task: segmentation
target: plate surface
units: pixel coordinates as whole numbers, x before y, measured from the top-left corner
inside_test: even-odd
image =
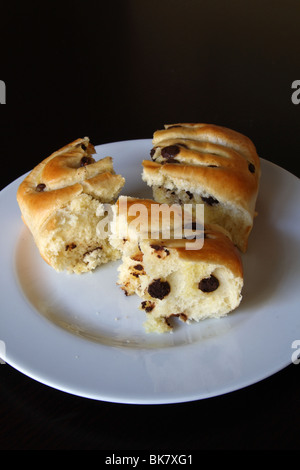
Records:
[[[27,229],[22,222],[16,199],[16,191],[23,177],[19,178],[0,192],[0,216],[3,223],[0,235],[1,276],[0,355],[4,361],[31,378],[57,389],[83,397],[112,402],[138,404],[161,404],[183,402],[206,398],[230,392],[255,383],[277,372],[292,362],[293,342],[300,339],[299,291],[300,227],[299,199],[300,189],[298,178],[266,160],[262,159],[262,178],[257,206],[258,214],[250,237],[248,253],[243,256],[245,284],[242,303],[237,310],[225,318],[187,325],[179,321],[174,333],[165,335],[147,334],[143,330],[144,314],[138,308],[140,301],[135,297],[128,297],[116,286],[118,261],[102,266],[93,272],[79,276],[57,273],[42,260]],[[144,139],[100,145],[96,147],[97,159],[112,155],[116,172],[122,174],[127,181],[122,193],[139,197],[152,197],[151,191],[141,179],[141,160],[148,159],[152,140]]]

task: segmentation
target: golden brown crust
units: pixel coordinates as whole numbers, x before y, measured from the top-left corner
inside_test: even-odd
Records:
[[[179,123],[164,126],[164,129],[154,132],[151,154],[152,161],[144,160],[142,178],[153,190],[154,199],[160,202],[178,202],[182,204],[188,203],[192,205],[204,204],[205,216],[207,222],[217,223],[225,227],[230,233],[235,244],[242,252],[246,252],[248,245],[248,240],[256,214],[256,203],[258,194],[261,171],[260,166],[260,160],[253,142],[247,137],[240,133],[228,128],[211,124],[199,123]]]
[[[235,276],[243,278],[243,269],[241,257],[238,250],[234,245],[228,236],[215,225],[214,226],[206,225],[204,232],[204,239],[202,248],[195,250],[188,249],[187,241],[186,239],[174,240],[163,240],[162,242],[164,247],[168,249],[175,249],[178,253],[179,257],[188,261],[195,262],[204,262],[223,266],[229,269]]]
[[[184,215],[181,206],[175,204],[168,207],[166,211],[163,210],[163,205],[151,199],[143,199],[132,197],[120,196],[115,205],[116,212],[122,219],[121,223],[126,225],[125,230],[136,239],[143,238],[147,239],[153,237],[153,236],[160,237],[162,233],[162,229],[168,224],[170,236],[176,233],[176,229],[182,230],[183,225],[186,221],[193,220],[191,215],[189,220],[187,216],[184,221]],[[164,213],[165,219],[165,225],[162,225],[162,219]],[[154,206],[156,206],[156,210],[155,212]],[[159,208],[162,211],[159,213]]]
[[[215,224],[206,224],[203,230],[199,229],[198,236],[203,238],[203,243],[199,249],[191,249],[190,243],[196,243],[196,240],[188,240],[185,238],[175,239],[170,237],[169,239],[153,239],[153,244],[163,244],[163,246],[177,251],[180,257],[189,261],[212,263],[227,267],[236,277],[243,277],[243,269],[241,257],[239,251],[234,245],[225,229]],[[126,221],[128,225],[138,216],[130,213],[131,208],[135,205],[143,205],[146,209],[145,213],[150,229],[151,215],[151,206],[160,204],[150,199],[128,198],[121,196],[116,203],[117,210],[122,200],[124,204],[126,198],[127,216]],[[149,240],[151,240],[150,230],[148,231]],[[184,216],[182,220],[184,221]],[[196,233],[193,229],[195,235]]]
[[[22,215],[24,221],[36,238],[40,229],[50,216],[55,213],[58,209],[66,205],[83,192],[95,196],[101,187],[101,179],[107,187],[110,187],[110,192],[117,194],[125,182],[124,178],[114,174],[111,157],[107,157],[96,162],[92,156],[95,152],[94,146],[89,142],[89,138],[85,137],[74,141],[53,153],[36,166],[25,178],[20,185],[17,192],[17,199]]]
[[[212,124],[200,123],[178,123],[165,125],[165,129],[154,132],[153,141],[153,146],[160,145],[163,140],[173,138],[177,139],[180,138],[204,142],[208,142],[232,149],[236,151],[254,164],[259,165],[259,158],[257,154],[256,149],[252,141],[246,136],[234,130],[225,127]]]
[[[199,186],[203,187],[221,202],[227,202],[238,205],[249,212],[252,217],[254,216],[260,176],[260,161],[253,143],[249,138],[235,131],[220,126],[204,124],[175,124],[166,126],[163,130],[155,131],[153,139],[153,145],[155,152],[153,156],[153,162],[143,161],[143,167],[144,177],[167,178],[175,179],[187,182],[192,190],[196,191]],[[170,146],[176,146],[178,151],[174,158],[164,159],[161,150]]]
[[[142,221],[150,224],[151,220],[151,207],[153,204],[158,206],[160,204],[155,201],[150,199],[143,199],[132,197],[120,196],[116,202],[116,207],[118,215],[120,212],[120,206],[122,203],[122,211],[126,210],[127,213],[123,212],[126,216],[127,225],[134,221],[137,216],[136,212],[130,209],[135,206],[138,209],[139,204],[146,208],[146,211],[142,213],[146,215],[147,221]]]

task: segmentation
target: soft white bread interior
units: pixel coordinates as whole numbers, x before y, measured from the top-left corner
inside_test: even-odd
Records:
[[[92,157],[96,150],[87,137],[74,141],[55,152],[38,164],[25,178],[20,185],[17,192],[17,199],[21,212],[23,221],[31,232],[41,255],[44,260],[57,271],[65,271],[79,273],[90,271],[103,263],[120,258],[120,252],[111,246],[107,235],[103,236],[103,230],[98,231],[98,223],[106,217],[105,209],[107,204],[114,203],[125,183],[125,179],[120,175],[115,174],[111,157],[106,157],[97,161]]]
[[[142,178],[153,190],[153,197],[157,202],[170,204],[175,203],[196,205],[204,203],[206,223],[217,223],[228,230],[234,242],[243,253],[247,250],[249,234],[252,230],[261,172],[260,161],[253,143],[249,138],[238,132],[221,126],[199,123],[166,124],[164,129],[154,132],[153,139],[153,147],[150,152],[152,160],[144,160]]]
[[[202,320],[206,318],[219,318],[238,308],[242,298],[243,278],[243,270],[241,257],[239,252],[232,242],[228,233],[220,226],[210,224],[198,228],[193,226],[192,235],[187,238],[176,238],[172,236],[176,231],[172,231],[171,237],[167,239],[160,238],[150,239],[151,232],[146,229],[139,231],[134,230],[134,211],[129,212],[135,205],[137,209],[144,205],[148,211],[143,211],[143,218],[151,218],[149,213],[151,206],[159,203],[149,200],[129,198],[126,207],[127,213],[119,210],[124,201],[121,196],[114,207],[116,223],[112,225],[112,242],[122,253],[122,263],[119,267],[119,276],[117,282],[127,295],[137,294],[141,299],[141,308],[146,314],[145,330],[154,333],[171,332],[173,327],[172,320],[175,316],[186,322]],[[143,219],[139,218],[139,224]],[[199,242],[197,246],[192,245]]]

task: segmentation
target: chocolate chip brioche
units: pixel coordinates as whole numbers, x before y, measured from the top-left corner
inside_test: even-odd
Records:
[[[137,294],[141,299],[141,308],[146,314],[145,328],[147,332],[154,332],[159,333],[172,331],[173,325],[172,318],[177,317],[184,322],[199,321],[208,318],[219,318],[226,315],[238,307],[241,301],[243,284],[243,270],[241,258],[238,250],[232,242],[229,235],[222,227],[211,224],[205,226],[193,227],[192,233],[193,239],[184,229],[182,238],[175,238],[176,229],[172,230],[170,239],[157,238],[152,239],[146,223],[145,229],[138,231],[134,229],[134,211],[130,216],[130,211],[134,205],[138,212],[146,214],[141,217],[150,219],[150,207],[156,203],[154,201],[129,198],[127,204],[126,212],[120,210],[121,196],[114,207],[115,213],[115,222],[112,226],[112,242],[122,253],[122,263],[119,267],[119,276],[117,282],[127,295]],[[147,208],[148,214],[140,210],[143,205]],[[199,241],[199,246],[191,246]],[[142,222],[139,214],[139,224]],[[176,224],[171,224],[174,229]]]
[[[125,182],[124,178],[120,175],[115,174],[111,157],[107,157],[97,161],[93,157],[95,150],[88,137],[76,140],[53,153],[34,168],[21,183],[17,192],[17,199],[24,222],[31,232],[35,242],[43,259],[57,271],[64,271],[73,272],[78,274],[92,270],[103,263],[120,258],[120,253],[110,245],[108,237],[97,229],[99,223],[105,216],[105,204],[114,202]]]
[[[154,132],[153,139],[153,147],[150,153],[153,161],[144,160],[142,178],[153,190],[153,198],[160,203],[205,204],[205,222],[218,224],[224,227],[231,235],[233,241],[243,253],[247,250],[249,235],[252,229],[260,177],[260,161],[253,143],[249,138],[233,130],[216,125],[206,124],[178,123],[180,124],[166,125],[164,129]]]

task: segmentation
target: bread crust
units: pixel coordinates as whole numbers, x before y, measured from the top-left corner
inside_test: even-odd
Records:
[[[177,163],[143,161],[144,177],[150,176],[155,178],[164,177],[186,181],[189,185],[187,189],[196,191],[199,185],[204,186],[220,201],[230,202],[238,205],[254,216],[260,176],[260,161],[254,145],[249,138],[233,130],[219,126],[207,124],[176,124],[166,126],[164,130],[155,131],[153,139],[153,145],[154,149],[162,148],[173,145],[178,145],[179,152],[175,157]],[[249,169],[250,163],[255,169],[253,173]]]
[[[189,244],[196,241],[184,238],[176,239],[172,236],[168,239],[152,239],[153,244],[159,243],[165,247],[177,251],[180,258],[185,259],[191,262],[202,262],[218,264],[227,268],[237,277],[243,277],[243,266],[241,257],[239,251],[232,242],[230,235],[224,228],[215,224],[205,224],[204,228],[192,232],[193,236],[203,237],[203,243],[199,249],[189,249]],[[130,213],[133,206],[143,205],[146,209],[144,213],[147,220],[144,220],[148,225],[149,230],[147,234],[143,231],[141,233],[141,238],[147,238],[151,241],[150,225],[151,221],[151,207],[154,205],[160,206],[159,203],[150,199],[143,199],[121,196],[116,203],[117,215],[119,215],[119,211],[120,203],[124,203],[126,197],[126,223],[129,227],[137,216]],[[138,216],[142,224],[143,220]],[[184,217],[182,217],[182,223],[184,223]],[[137,236],[137,241],[140,239]]]
[[[115,189],[115,195],[117,195],[120,189],[124,185],[125,179],[119,175],[115,175],[111,157],[107,157],[96,162],[92,156],[95,152],[94,146],[90,142],[88,137],[77,139],[53,153],[37,165],[25,178],[21,183],[17,191],[17,199],[22,215],[23,220],[34,235],[37,235],[42,226],[53,213],[74,199],[83,192],[93,195],[97,192],[98,182],[105,181],[105,186]],[[90,163],[80,167],[83,158],[87,158]],[[39,185],[45,185],[44,190],[38,190]]]
[[[227,235],[217,226],[208,224],[205,227],[203,235],[204,237],[204,242],[202,248],[195,250],[187,249],[187,240],[183,239],[177,240],[162,240],[163,247],[172,249],[177,251],[180,258],[184,259],[191,262],[204,262],[222,266],[228,269],[237,277],[243,278],[243,267],[241,257],[238,250]]]
[[[201,123],[179,123],[175,124],[166,124],[163,130],[155,131],[153,137],[153,146],[159,145],[163,140],[173,138],[179,139],[178,138],[214,143],[235,150],[253,163],[259,165],[259,158],[257,154],[256,149],[252,141],[246,136],[236,131],[223,126],[213,124]]]
[[[72,211],[71,206],[74,200],[75,206],[87,198],[90,202],[89,207],[95,207],[104,203],[114,203],[125,182],[124,178],[120,175],[115,174],[111,157],[106,157],[97,161],[91,156],[95,153],[95,149],[87,136],[76,140],[56,151],[39,163],[24,179],[19,186],[17,192],[17,199],[21,212],[22,219],[32,234],[41,256],[48,264],[58,270],[58,258],[66,260],[65,267],[69,269],[67,256],[60,255],[62,249],[67,251],[69,233],[61,234],[61,246],[53,246],[52,237],[56,230],[61,230],[64,224],[61,220],[61,212],[66,210],[69,215]],[[79,250],[76,244],[79,264],[69,268],[77,273],[89,268],[87,263],[82,266]],[[90,242],[96,245],[87,247],[86,254],[101,245],[96,239]],[[97,217],[91,221],[90,233],[96,232],[95,220],[101,220]],[[90,222],[86,220],[86,234]],[[105,250],[102,250],[104,260]],[[75,217],[72,222],[75,224]],[[83,209],[86,213],[87,208]]]
[[[238,307],[242,299],[243,277],[243,267],[240,253],[231,240],[229,235],[223,227],[211,224],[204,225],[193,220],[186,220],[183,208],[179,206],[181,210],[183,227],[183,235],[179,237],[173,233],[167,238],[152,236],[151,230],[153,225],[140,231],[135,231],[135,216],[139,223],[152,222],[152,211],[157,214],[157,209],[160,205],[162,213],[165,205],[149,199],[128,198],[121,196],[115,206],[116,229],[128,227],[126,237],[119,239],[119,248],[122,253],[122,264],[118,267],[119,275],[117,283],[127,296],[137,294],[142,300],[140,307],[146,314],[145,331],[150,332],[161,333],[173,331],[173,317],[177,317],[184,322],[199,321],[205,318],[220,318]],[[113,235],[118,235],[117,229]]]
[[[253,226],[253,220],[256,214],[256,204],[261,173],[260,160],[253,142],[247,137],[240,133],[222,126],[200,123],[181,123],[166,125],[164,129],[154,132],[153,137],[152,161],[146,160],[142,161],[143,170],[142,179],[153,187],[169,187],[173,185],[180,190],[188,191],[191,193],[201,195],[204,190],[206,195],[211,196],[219,202],[235,207],[243,212],[243,217],[245,221],[244,233],[244,241],[239,243],[242,251],[246,251],[247,245],[247,238]]]

